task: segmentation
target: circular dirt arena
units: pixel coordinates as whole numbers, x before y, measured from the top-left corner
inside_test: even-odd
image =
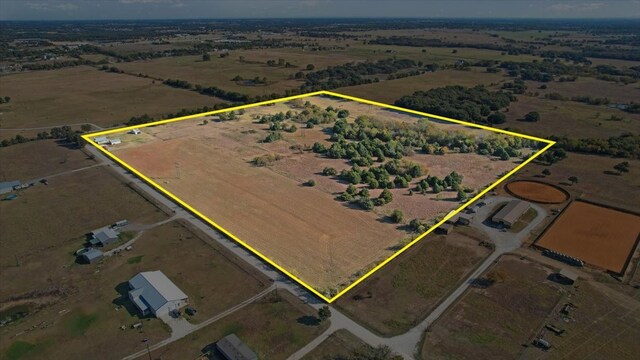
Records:
[[[505,188],[507,192],[516,197],[525,200],[537,203],[548,204],[559,204],[568,200],[570,196],[568,192],[554,185],[538,181],[528,180],[518,180],[506,184]]]

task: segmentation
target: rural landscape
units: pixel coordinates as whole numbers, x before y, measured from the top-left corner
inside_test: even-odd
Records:
[[[250,5],[181,2],[131,1],[44,3],[38,8],[12,1],[0,6],[0,74],[0,359],[316,359],[320,360],[479,359],[635,359],[640,349],[640,50],[637,2],[623,1],[597,9],[613,18],[591,19],[587,1],[540,1],[549,13],[568,7],[576,14],[557,20],[535,11],[519,20],[500,1],[478,1],[499,15],[396,15],[385,1],[371,4],[371,18],[354,15],[364,2],[353,1],[287,5],[293,15],[277,15],[278,0],[262,16],[215,15]],[[444,11],[454,11],[443,1],[426,1]],[[323,16],[341,6],[346,17]],[[116,20],[90,16],[100,8]],[[309,17],[295,9],[312,9],[320,15]],[[475,5],[463,0],[453,2],[472,11]]]

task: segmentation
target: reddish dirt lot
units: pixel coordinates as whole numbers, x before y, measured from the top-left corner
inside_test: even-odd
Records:
[[[594,265],[619,273],[623,272],[628,258],[633,251],[640,233],[640,216],[635,215],[591,204],[586,202],[576,201],[569,206],[541,239],[537,241],[536,245],[581,259],[587,263]]]
[[[538,203],[549,204],[559,204],[568,200],[568,194],[564,191],[552,185],[534,181],[514,181],[509,183],[505,186],[506,190],[513,195],[522,199]]]

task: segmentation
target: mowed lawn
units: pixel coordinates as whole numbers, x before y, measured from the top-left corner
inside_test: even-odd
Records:
[[[0,105],[0,128],[9,129],[54,126],[90,122],[104,127],[128,121],[130,117],[145,114],[156,117],[169,113],[174,113],[184,108],[191,109],[214,105],[222,100],[215,98],[201,95],[195,92],[172,88],[153,80],[124,74],[107,73],[88,66],[82,66],[57,70],[29,72],[0,76],[3,89],[3,96],[11,96],[11,103]]]
[[[71,149],[63,144],[59,143],[54,140],[44,140],[14,145],[0,148],[0,162],[2,166],[0,169],[0,181],[9,181],[16,180],[27,181],[85,167],[97,164],[93,159],[89,158],[85,153],[76,149]]]
[[[31,359],[44,358],[85,359],[94,354],[105,354],[101,358],[118,359],[145,348],[142,340],[146,338],[152,344],[169,336],[168,328],[160,320],[153,318],[140,318],[126,294],[128,280],[140,271],[161,270],[189,296],[191,305],[199,311],[190,321],[198,322],[215,315],[252,296],[262,290],[268,281],[260,275],[245,270],[242,263],[218,245],[205,242],[198,234],[177,222],[170,222],[146,232],[137,240],[132,251],[108,258],[99,263],[90,265],[71,265],[61,274],[30,273],[34,276],[49,277],[52,284],[65,287],[69,293],[57,301],[17,323],[2,328],[0,338],[0,354],[9,359]],[[16,337],[13,336],[34,325],[36,329]],[[142,322],[142,330],[133,330],[130,325]],[[70,259],[69,254],[52,254]],[[133,258],[140,258],[140,262],[129,262]],[[23,356],[13,355],[22,352]]]
[[[523,349],[522,345],[530,342],[544,324],[545,319],[552,311],[563,296],[557,285],[546,280],[551,271],[539,265],[507,255],[485,273],[480,279],[494,278],[495,282],[487,287],[471,287],[454,306],[448,309],[426,334],[422,352],[423,357],[433,359],[475,359],[480,358],[503,359],[517,358]]]
[[[159,349],[152,352],[152,357],[170,360],[189,359],[196,359],[203,351],[212,350],[216,342],[226,335],[235,334],[257,354],[259,359],[286,359],[292,354],[321,334],[329,326],[327,322],[315,323],[317,312],[286,291],[281,290],[276,293],[271,293],[253,303],[230,315],[165,347]]]
[[[489,253],[487,249],[478,245],[478,240],[482,239],[482,235],[471,233],[479,239],[473,239],[456,231],[446,236],[430,235],[357,286],[336,301],[336,306],[371,329],[386,336],[402,334],[418,324],[437,304],[442,298],[456,287],[465,276],[470,271]]]

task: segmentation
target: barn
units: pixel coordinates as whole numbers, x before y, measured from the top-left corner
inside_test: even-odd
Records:
[[[166,315],[171,311],[176,310],[188,304],[188,296],[178,288],[165,274],[160,271],[150,271],[146,272],[141,272],[128,281],[130,289],[128,294],[129,298],[136,306],[143,316],[152,315],[159,317]]]
[[[530,203],[524,201],[518,200],[512,200],[492,217],[492,221],[503,225],[508,228],[512,226],[523,214],[531,208]]]

